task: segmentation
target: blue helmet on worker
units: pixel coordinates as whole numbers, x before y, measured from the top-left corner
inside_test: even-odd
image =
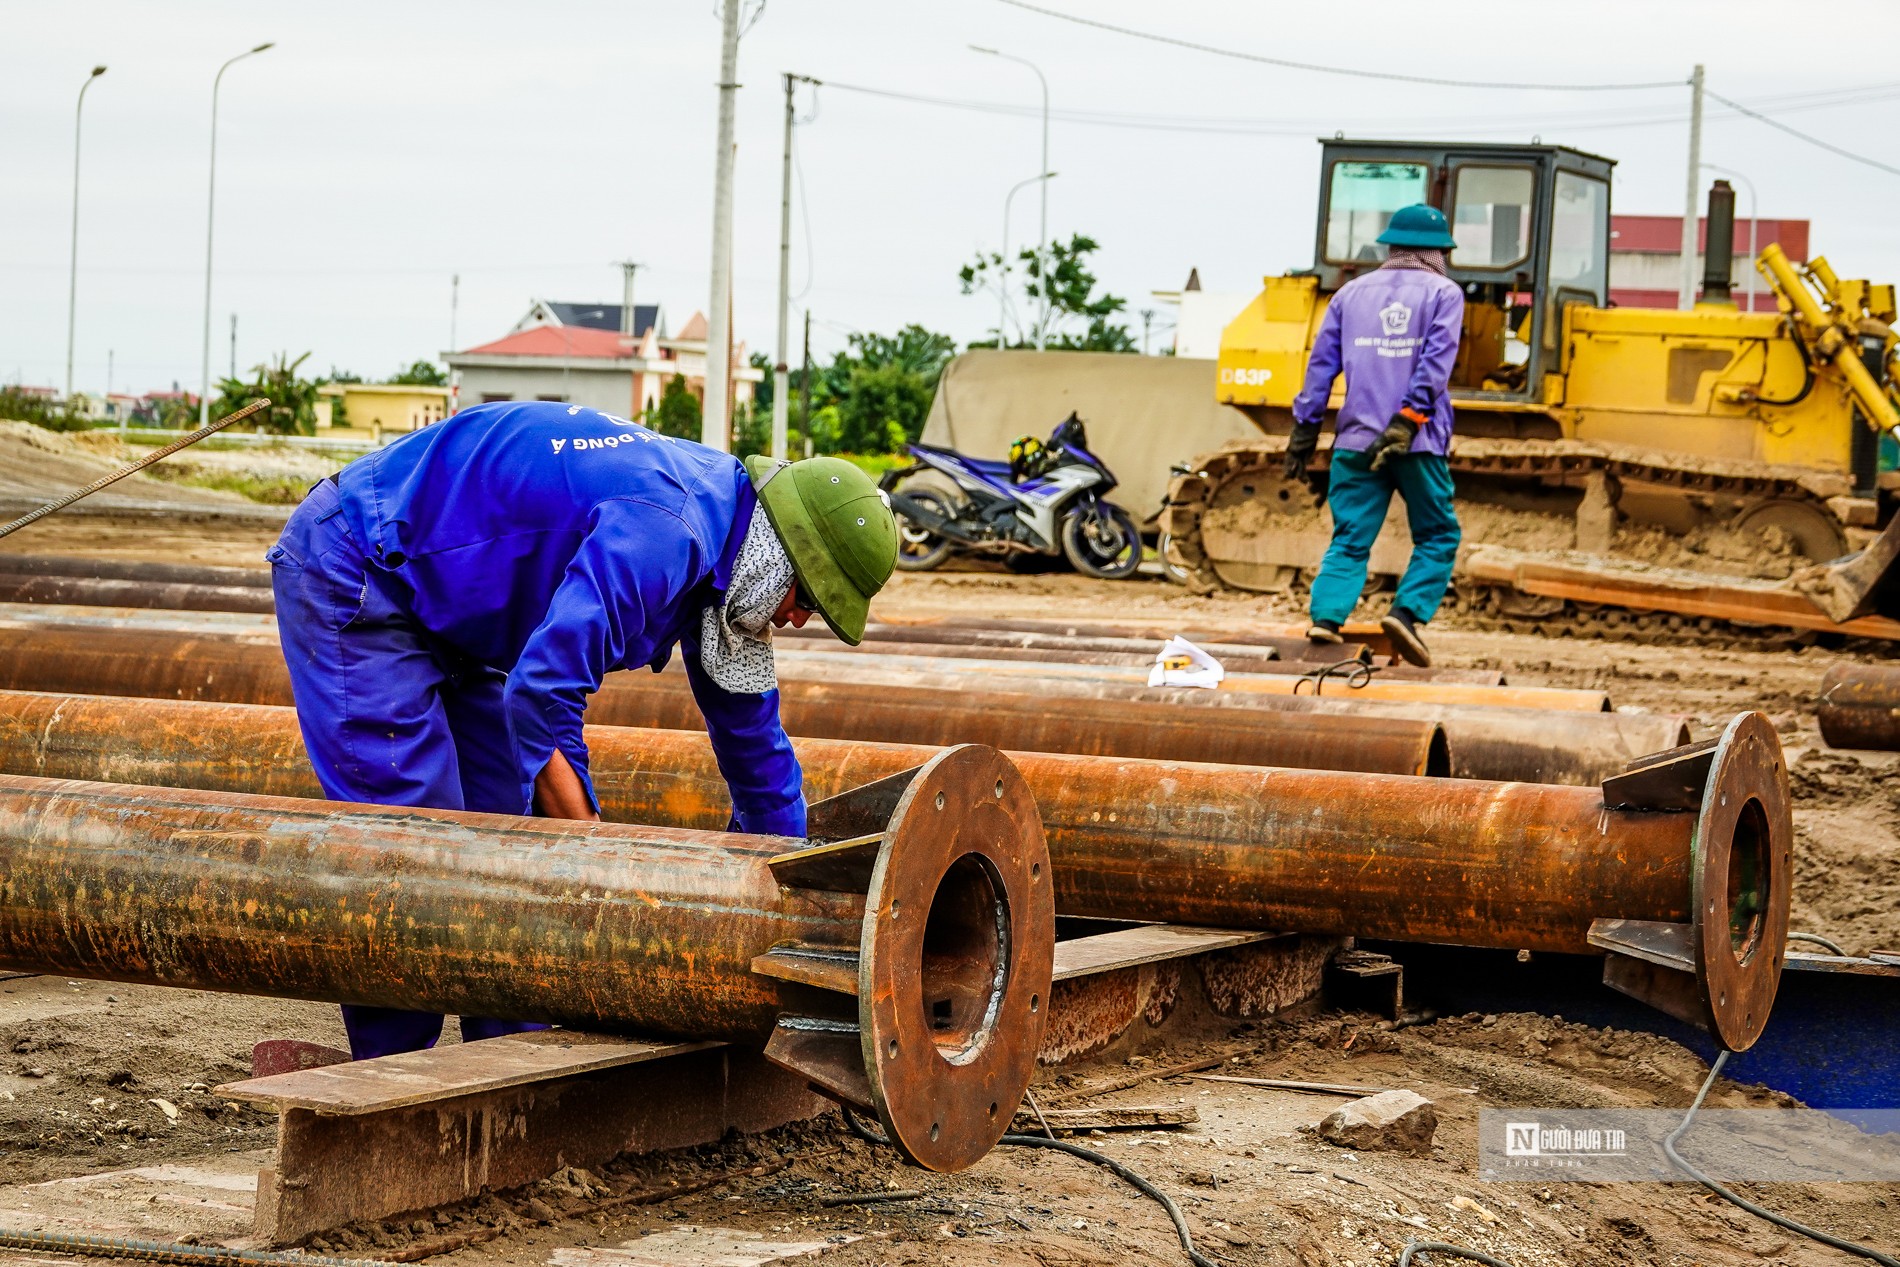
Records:
[[[1394,213],[1384,231],[1377,239],[1380,244],[1416,249],[1452,250],[1456,245],[1445,214],[1437,208],[1421,203],[1401,208]]]

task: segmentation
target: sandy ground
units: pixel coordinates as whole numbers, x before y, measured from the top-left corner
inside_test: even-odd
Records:
[[[1341,1101],[1199,1081],[1158,1081],[1109,1097],[1109,1102],[1193,1105],[1201,1121],[1181,1129],[1086,1140],[1144,1173],[1180,1199],[1205,1253],[1237,1267],[1386,1267],[1412,1236],[1479,1246],[1517,1265],[1815,1263],[1845,1261],[1711,1199],[1691,1185],[1492,1184],[1476,1175],[1476,1112],[1486,1105],[1685,1107],[1707,1070],[1693,1054],[1662,1039],[1528,1015],[1444,1018],[1395,1030],[1334,1013],[1249,1025],[1211,1050],[1231,1057],[1223,1072],[1410,1087],[1436,1101],[1442,1124],[1430,1158],[1343,1152],[1301,1131]],[[447,1256],[456,1263],[549,1263],[557,1249],[609,1247],[687,1225],[744,1228],[773,1240],[834,1242],[826,1262],[1068,1266],[1183,1262],[1162,1212],[1096,1169],[1063,1157],[1005,1148],[962,1176],[925,1175],[845,1136],[834,1117],[762,1138],[617,1167],[411,1223],[355,1228],[312,1247],[367,1257],[476,1227],[502,1234]],[[249,1223],[247,1181],[273,1137],[268,1114],[222,1106],[205,1088],[244,1072],[253,1040],[278,1035],[338,1043],[341,1029],[328,1007],[36,978],[0,982],[0,1226],[93,1218],[131,1235],[239,1240]],[[1704,734],[1741,708],[1768,712],[1789,750],[1799,830],[1795,927],[1830,935],[1855,951],[1900,946],[1900,757],[1822,749],[1807,705],[1835,651],[1763,652],[1533,638],[1435,627],[1432,645],[1446,665],[1503,668],[1515,684],[1601,687],[1622,707],[1685,713]],[[1158,632],[1295,619],[1297,612],[1259,596],[1193,597],[1160,582],[1096,583],[1076,577],[967,572],[897,577],[877,605],[883,614],[973,613],[1146,623]],[[152,533],[151,526],[73,520],[41,527],[33,550],[256,565],[272,532]],[[1777,1185],[1750,1187],[1757,1199],[1848,1236],[1900,1246],[1900,1185]],[[768,1171],[657,1204],[601,1206],[619,1194],[763,1165]],[[897,1188],[920,1197],[859,1208],[825,1208],[821,1198]],[[1713,1102],[1727,1107],[1781,1102],[1769,1093],[1724,1085]],[[101,1171],[120,1176],[86,1185],[68,1181]]]

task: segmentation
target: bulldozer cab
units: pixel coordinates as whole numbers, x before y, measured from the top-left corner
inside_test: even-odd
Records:
[[[1607,306],[1612,160],[1560,146],[1333,140],[1325,140],[1313,272],[1321,292],[1330,294],[1358,275],[1381,266],[1387,250],[1376,241],[1398,208],[1426,202],[1445,212],[1457,246],[1448,256],[1449,275],[1464,287],[1466,306],[1463,341],[1450,386],[1464,399],[1540,401],[1544,374],[1558,364],[1562,308],[1570,303]]]

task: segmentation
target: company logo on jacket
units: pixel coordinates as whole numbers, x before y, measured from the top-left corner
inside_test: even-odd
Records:
[[[1389,337],[1405,334],[1408,330],[1414,309],[1395,299],[1379,311],[1384,333]]]

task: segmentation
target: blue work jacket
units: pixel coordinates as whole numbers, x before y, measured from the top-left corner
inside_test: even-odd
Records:
[[[803,836],[806,818],[800,767],[778,717],[778,693],[727,693],[704,672],[698,655],[701,612],[722,600],[758,498],[737,459],[705,446],[660,435],[627,419],[560,402],[501,402],[468,408],[353,463],[338,478],[343,515],[371,567],[377,567],[423,630],[455,656],[506,674],[505,705],[513,735],[525,805],[532,803],[533,782],[558,747],[579,774],[597,810],[582,733],[585,703],[610,671],[645,666],[661,670],[677,644],[732,798],[739,830]]]
[[[1343,372],[1347,389],[1336,419],[1335,449],[1362,452],[1372,446],[1401,408],[1408,406],[1427,419],[1409,451],[1447,456],[1453,431],[1454,409],[1447,389],[1460,344],[1464,302],[1459,283],[1425,269],[1383,267],[1350,280],[1330,301],[1314,343],[1303,384],[1291,410],[1297,425],[1321,425],[1335,378]]]

